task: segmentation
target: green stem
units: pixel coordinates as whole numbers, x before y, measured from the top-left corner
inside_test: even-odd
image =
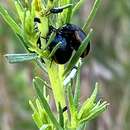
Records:
[[[56,105],[57,110],[59,113],[59,102],[61,106],[61,108],[64,108],[66,105],[65,99],[64,88],[64,83],[63,85],[64,81],[63,83],[64,79],[63,75],[64,69],[64,65],[57,65],[56,63],[52,62],[52,63],[47,65],[48,67],[48,73],[51,84],[52,89]],[[63,113],[64,117],[64,122],[66,122],[68,117],[67,112],[65,112]]]
[[[58,104],[60,103],[62,108],[65,107],[66,104],[65,103],[64,88],[63,82],[63,78],[61,76],[63,75],[60,73],[61,69],[58,69],[62,67],[58,67],[60,66],[55,63],[53,61],[52,63],[47,65],[48,67],[48,73],[52,88],[56,104],[57,109],[58,111],[58,107],[59,105]]]

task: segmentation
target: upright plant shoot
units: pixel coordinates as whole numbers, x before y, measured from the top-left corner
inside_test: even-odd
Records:
[[[96,101],[96,97],[98,89],[98,84],[95,85],[95,88],[91,96],[81,105],[79,100],[80,96],[80,68],[82,64],[80,58],[87,56],[90,48],[90,42],[92,35],[93,30],[89,28],[90,26],[99,6],[100,0],[95,0],[94,4],[89,16],[86,21],[82,29],[76,25],[71,23],[71,19],[75,13],[79,10],[81,6],[84,2],[84,0],[80,0],[76,5],[74,0],[34,0],[30,1],[26,0],[24,6],[19,0],[15,0],[14,4],[16,8],[20,23],[17,23],[0,4],[0,13],[3,18],[12,29],[16,35],[21,41],[26,50],[27,53],[21,54],[6,54],[5,56],[10,63],[16,63],[25,61],[34,60],[39,67],[48,75],[51,84],[49,84],[38,76],[34,77],[33,81],[33,85],[36,91],[37,97],[32,102],[30,99],[29,103],[33,111],[32,117],[37,126],[41,130],[85,130],[86,123],[97,116],[104,111],[105,111],[108,104],[105,100],[103,103],[100,99],[97,103]],[[55,99],[57,114],[53,113],[50,106],[49,102],[50,98],[50,93],[47,92],[49,87],[51,89]],[[73,95],[72,88],[72,82],[76,77],[76,81]],[[75,71],[72,70],[76,67]]]

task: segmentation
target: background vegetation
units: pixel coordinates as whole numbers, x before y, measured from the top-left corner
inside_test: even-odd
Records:
[[[130,62],[129,58],[130,54],[130,37],[129,39],[130,31],[130,5],[129,0],[125,0],[125,2],[122,0],[102,0],[102,3],[94,21],[92,26],[94,30],[94,33],[91,46],[91,51],[88,57],[84,61],[86,62],[82,68],[81,79],[82,77],[82,95],[81,99],[83,102],[85,98],[90,95],[91,90],[94,89],[92,87],[97,80],[101,85],[100,92],[99,96],[105,98],[110,104],[108,111],[88,125],[90,130],[130,130],[130,105],[129,101],[130,95]],[[3,55],[7,53],[11,53],[24,52],[20,42],[13,33],[4,21],[0,17],[0,130],[35,130],[37,129],[35,125],[32,120],[31,115],[32,111],[28,104],[28,100],[34,95],[34,91],[32,87],[32,78],[37,74],[43,76],[40,69],[35,67],[35,65],[30,62],[23,63],[17,64],[12,65],[7,63],[3,56]],[[80,12],[73,19],[74,23],[80,26],[86,18],[89,13],[93,0],[87,0]],[[1,2],[9,11],[13,16],[17,15],[11,12],[14,8],[12,4],[11,0],[1,0]],[[52,99],[51,103],[54,110],[56,110]]]

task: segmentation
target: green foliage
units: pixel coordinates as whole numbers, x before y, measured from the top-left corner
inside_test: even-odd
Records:
[[[19,26],[18,27],[18,23],[17,25],[16,23],[13,19],[8,13],[7,10],[5,10],[2,6],[1,4],[0,6],[0,13],[2,17],[3,17],[6,22],[16,34],[20,34],[21,36],[21,30]]]
[[[95,0],[94,4],[90,13],[90,14],[87,19],[83,27],[83,29],[86,33],[88,31],[93,20],[99,7],[100,3],[101,0]]]
[[[47,101],[45,97],[42,92],[42,88],[40,87],[43,87],[39,85],[40,83],[39,82],[39,78],[38,80],[37,78],[33,80],[34,86],[36,90],[37,94],[38,95],[44,109],[46,113],[44,113],[48,115],[45,115],[49,117],[49,118],[55,126],[56,128],[62,130],[61,126],[59,125],[51,110]],[[36,106],[39,106],[38,109],[39,111],[43,108],[40,106],[40,103],[39,101],[39,105]],[[36,121],[38,120],[37,119],[39,116],[36,116],[35,118],[34,116],[35,120],[37,123],[38,124],[40,123]],[[40,119],[44,121],[46,119],[44,118]],[[39,112],[39,113],[40,115],[43,113]],[[43,125],[45,125],[44,123]]]
[[[48,46],[51,42],[55,36],[55,33],[53,33],[47,43],[45,39],[44,39],[47,35],[49,28],[49,24],[52,23],[58,28],[67,22],[70,22],[71,18],[72,18],[74,13],[79,9],[84,2],[84,0],[79,1],[75,6],[73,0],[66,0],[60,1],[56,0],[54,1],[50,0],[42,2],[41,0],[32,0],[31,4],[27,1],[27,7],[22,6],[19,0],[14,2],[20,20],[20,24],[16,24],[16,23],[3,7],[0,4],[0,13],[9,26],[10,26],[23,43],[23,44],[26,49],[28,53],[26,54],[10,54],[4,55],[10,63],[15,63],[25,61],[33,60],[39,65],[41,69],[47,73],[49,78],[56,105],[58,116],[53,113],[50,106],[49,101],[49,96],[50,96],[47,92],[48,84],[44,81],[38,77],[34,78],[33,83],[36,93],[37,97],[34,102],[30,100],[29,103],[33,111],[32,117],[37,126],[41,130],[70,130],[85,129],[85,124],[92,119],[97,116],[102,112],[105,111],[108,104],[107,102],[102,102],[100,101],[96,102],[97,90],[97,84],[94,91],[90,97],[82,104],[84,105],[79,106],[80,90],[80,68],[82,64],[79,64],[78,65],[77,79],[75,87],[75,92],[73,96],[72,89],[71,79],[68,85],[64,85],[64,81],[70,73],[70,72],[77,62],[79,63],[79,59],[81,55],[87,47],[88,43],[92,36],[92,30],[91,28],[86,38],[84,39],[79,48],[71,58],[67,65],[59,65],[54,62],[52,58],[54,54],[59,47],[60,43],[55,46],[51,53],[50,51],[49,53]],[[89,28],[92,21],[96,13],[99,6],[100,0],[95,0],[94,5],[88,19],[83,28],[85,31]],[[62,13],[55,17],[55,21],[51,20],[52,15],[50,11],[53,7],[57,7],[60,5],[59,9],[65,9]],[[39,17],[41,21],[38,26],[39,33],[34,30],[34,18],[35,16]],[[66,96],[67,96],[69,104],[66,109],[70,111],[70,119],[66,111],[63,111],[64,107],[66,107]],[[39,35],[44,38],[41,41],[41,49],[37,47],[37,43]],[[67,95],[65,91],[67,87]],[[41,61],[44,60],[44,62]]]
[[[33,60],[38,58],[38,55],[35,53],[28,53],[26,54],[6,54],[5,56],[7,59],[9,63],[17,63],[26,61]]]

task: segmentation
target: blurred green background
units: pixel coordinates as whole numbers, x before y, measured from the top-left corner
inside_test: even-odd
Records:
[[[96,81],[101,84],[99,97],[106,100],[110,103],[108,110],[99,117],[91,122],[88,129],[93,130],[130,130],[130,65],[130,4],[129,0],[102,0],[102,3],[93,23],[91,27],[94,29],[94,34],[92,39],[91,50],[89,56],[84,59],[84,64],[82,68],[81,79],[81,85],[82,89],[81,94],[81,101],[85,100],[90,94]],[[24,53],[24,49],[22,45],[10,28],[7,25],[0,16],[0,130],[36,130],[37,128],[32,120],[31,115],[32,113],[27,100],[32,99],[35,94],[32,85],[32,80],[35,75],[39,75],[43,76],[42,72],[35,65],[30,62],[23,63],[17,64],[8,64],[3,55],[7,53]],[[73,19],[74,23],[82,26],[89,13],[93,3],[93,0],[86,0],[85,4]],[[0,4],[7,8],[11,15],[17,19],[14,7],[11,0],[0,0]]]

